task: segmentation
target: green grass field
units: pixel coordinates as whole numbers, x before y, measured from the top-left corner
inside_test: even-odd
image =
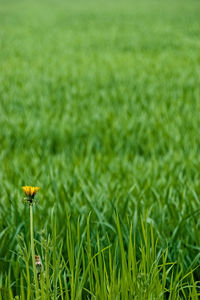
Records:
[[[200,292],[200,99],[200,2],[196,0],[143,0],[107,1],[77,0],[21,1],[1,0],[0,5],[0,220],[0,299],[37,299],[108,299],[112,300],[199,299]],[[41,188],[37,196],[38,202],[34,207],[34,224],[35,252],[41,257],[42,269],[38,288],[34,283],[30,244],[29,206],[24,204],[22,185],[33,185]]]

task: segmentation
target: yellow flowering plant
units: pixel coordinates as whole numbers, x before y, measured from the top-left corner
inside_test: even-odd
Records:
[[[36,299],[38,299],[38,282],[36,266],[35,253],[34,245],[34,241],[33,222],[33,204],[36,202],[35,199],[34,200],[36,194],[40,188],[39,187],[29,186],[23,186],[22,189],[24,192],[26,196],[24,199],[26,203],[28,203],[30,207],[30,228],[31,244],[32,262],[33,266],[34,278],[36,289]]]

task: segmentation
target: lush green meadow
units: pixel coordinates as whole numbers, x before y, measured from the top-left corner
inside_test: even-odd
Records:
[[[200,108],[200,2],[196,0],[143,0],[139,1],[45,0],[28,1],[0,0],[0,209],[0,299],[98,299],[140,299],[198,299],[200,294]],[[41,188],[36,197],[38,202],[34,207],[34,229],[36,253],[41,256],[42,270],[38,290],[34,285],[30,246],[29,206],[23,203],[22,185],[33,185]]]

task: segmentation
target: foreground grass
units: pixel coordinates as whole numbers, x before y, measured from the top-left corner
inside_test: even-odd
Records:
[[[31,184],[41,186],[38,205],[34,209],[36,247],[43,264],[39,291],[41,298],[80,299],[94,298],[101,299],[164,299],[198,299],[200,271],[199,203],[200,183],[199,176],[200,154],[199,129],[200,125],[199,44],[199,3],[195,0],[188,2],[180,0],[172,1],[115,1],[95,3],[91,1],[78,1],[71,3],[60,1],[2,1],[0,5],[0,69],[0,140],[1,144],[0,155],[1,209],[0,232],[1,243],[0,254],[0,293],[3,300],[17,296],[21,299],[34,298],[33,276],[30,255],[29,216],[28,207],[24,206],[21,186]]]
[[[37,244],[37,250],[41,255],[43,263],[42,270],[39,279],[39,289],[36,290],[39,299],[133,299],[175,299],[198,299],[198,284],[194,280],[193,272],[191,271],[183,276],[183,273],[176,264],[167,262],[167,250],[163,251],[158,251],[152,227],[147,225],[147,223],[141,219],[140,228],[141,232],[140,239],[140,244],[136,243],[136,239],[133,228],[133,224],[130,225],[130,230],[127,244],[123,239],[119,218],[116,215],[116,241],[112,244],[107,234],[107,246],[102,248],[99,231],[96,235],[96,238],[91,239],[90,225],[90,216],[88,217],[84,232],[81,231],[81,221],[77,222],[76,227],[71,225],[70,219],[67,214],[65,227],[66,235],[66,240],[57,241],[59,235],[56,230],[56,218],[52,215],[52,223],[53,229],[52,238],[45,231]],[[15,294],[20,295],[19,299],[35,299],[35,288],[33,284],[33,279],[30,275],[30,246],[28,249],[22,235],[18,239],[19,250],[13,256],[9,269],[9,274],[1,278],[1,282],[3,286],[1,293],[1,299],[14,299],[13,294],[13,283],[9,282],[11,277],[15,277]]]

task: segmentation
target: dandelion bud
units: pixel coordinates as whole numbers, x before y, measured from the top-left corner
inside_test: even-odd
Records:
[[[40,258],[38,255],[35,255],[35,261],[37,273],[38,278],[39,280],[40,276],[42,265]]]

